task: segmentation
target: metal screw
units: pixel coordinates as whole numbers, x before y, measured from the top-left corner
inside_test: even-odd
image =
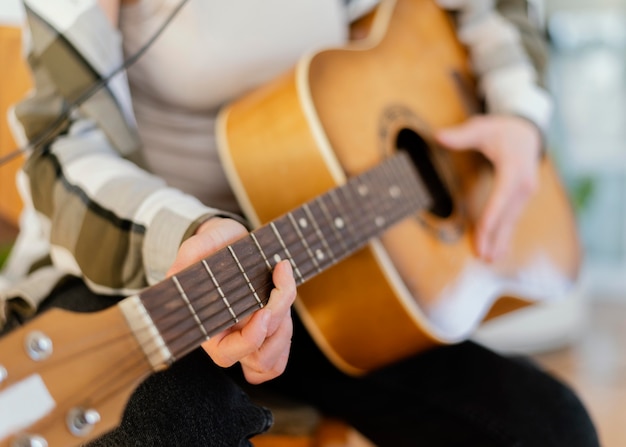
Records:
[[[94,409],[73,408],[68,414],[66,422],[71,433],[77,436],[84,436],[88,434],[98,422],[100,422],[101,418],[100,414]]]
[[[38,361],[48,358],[53,353],[53,344],[51,339],[43,333],[38,331],[34,331],[27,335],[25,342],[25,347],[27,352],[31,359]]]
[[[48,447],[48,443],[43,437],[36,435],[23,435],[18,438],[12,443],[11,447]]]

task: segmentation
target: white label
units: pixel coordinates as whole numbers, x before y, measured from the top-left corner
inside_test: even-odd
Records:
[[[55,408],[55,402],[42,379],[38,374],[34,374],[13,385],[0,393],[0,440],[1,440],[29,426],[48,414]]]

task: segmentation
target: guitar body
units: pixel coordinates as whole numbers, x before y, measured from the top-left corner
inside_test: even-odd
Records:
[[[433,346],[463,340],[485,319],[539,300],[558,297],[577,275],[580,259],[576,227],[567,197],[548,158],[542,162],[539,191],[531,200],[519,222],[507,258],[489,265],[477,258],[474,243],[474,224],[483,207],[493,179],[491,165],[477,153],[454,154],[434,145],[431,135],[435,129],[463,122],[473,112],[471,78],[464,50],[458,43],[449,17],[430,0],[400,0],[383,2],[372,16],[368,36],[343,48],[324,50],[301,60],[293,71],[231,104],[221,115],[218,130],[220,153],[243,210],[257,227],[376,165],[400,148],[408,150],[435,201],[430,207],[396,225],[361,250],[300,287],[296,309],[325,354],[342,370],[355,374],[366,372]]]
[[[0,446],[31,445],[67,446],[81,444],[117,426],[129,396],[145,377],[172,364],[205,341],[266,304],[273,286],[270,273],[282,258],[291,260],[299,288],[296,309],[323,352],[340,368],[349,374],[362,374],[430,348],[463,340],[484,320],[534,302],[559,297],[576,278],[581,258],[573,212],[554,168],[547,157],[540,166],[540,186],[519,219],[507,257],[491,265],[478,259],[473,243],[475,221],[482,211],[493,180],[491,165],[476,152],[453,153],[437,147],[431,136],[436,129],[463,122],[474,111],[471,78],[463,48],[458,43],[447,15],[430,0],[385,0],[364,23],[369,35],[343,48],[323,50],[301,60],[294,70],[231,104],[220,116],[218,127],[220,154],[240,203],[255,228],[250,234],[180,272],[102,312],[82,315],[53,309],[0,339]]]

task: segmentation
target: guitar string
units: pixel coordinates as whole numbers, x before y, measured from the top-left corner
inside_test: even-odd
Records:
[[[308,257],[305,255],[309,253],[306,252],[306,250],[303,245],[298,251],[298,255],[306,254],[304,255],[305,259],[308,260]],[[226,279],[229,281],[235,278],[240,280],[240,276],[238,272],[236,271],[235,270],[232,277]],[[311,264],[311,269],[306,272],[306,275],[311,274],[309,273],[315,270],[315,267],[312,265]],[[248,289],[244,286],[243,289],[246,293],[248,293]],[[198,309],[198,313],[201,313],[203,309],[201,308]],[[298,240],[298,238],[294,238],[297,240]],[[291,258],[295,258],[295,255],[294,257]]]
[[[110,375],[102,375],[110,379],[107,381],[114,384],[119,383],[118,387],[112,386],[107,387],[105,382],[98,387],[101,389],[108,389],[109,391],[102,394],[100,398],[96,396],[92,396],[95,401],[105,402],[130,386],[134,383],[137,383],[153,371],[146,371],[144,367],[145,362],[143,355],[130,357],[130,352],[127,357],[132,358],[127,367],[120,371],[117,375],[122,377],[134,371],[141,373],[141,377],[138,377],[137,374],[133,374],[125,380],[116,380]],[[137,349],[134,351],[142,351],[137,344]],[[253,312],[256,306],[251,306],[250,308]],[[198,343],[193,345],[197,347]]]
[[[239,276],[237,275],[233,275],[233,279],[235,277],[239,278]],[[249,310],[254,308],[254,306],[253,306],[249,308],[247,309]],[[246,297],[244,295],[244,297],[242,299]],[[229,279],[232,280],[232,278]],[[188,320],[188,315],[187,318]],[[361,226],[360,224],[359,226]],[[182,319],[181,320],[182,322]]]
[[[0,168],[12,160],[21,155],[31,151],[35,153],[44,149],[56,137],[58,133],[66,123],[66,120],[71,116],[72,112],[105,86],[116,76],[133,65],[138,59],[142,57],[173,20],[188,0],[181,0],[176,6],[151,37],[132,55],[126,59],[108,75],[93,83],[88,87],[75,99],[71,102],[64,104],[63,108],[60,112],[49,125],[38,133],[24,145],[5,155],[0,158]]]
[[[243,285],[239,291],[244,293],[241,295],[231,295],[234,299],[231,300],[234,304],[242,300],[250,297],[249,289]],[[241,277],[239,273],[235,271],[231,277],[227,277],[223,283],[227,284],[231,282],[236,283],[241,283]],[[196,296],[192,290],[190,293],[190,300],[197,303],[197,299],[202,297],[202,295]],[[176,327],[178,322],[173,321],[172,325],[161,328],[165,331]],[[196,309],[197,313],[202,313],[202,311],[215,303],[209,303],[209,305]],[[311,263],[311,268],[306,273],[307,277],[312,272],[316,272],[316,268]],[[217,316],[224,312],[226,312],[223,310],[215,314],[204,320],[206,324],[213,316]],[[187,306],[181,306],[178,310],[186,315],[189,312],[184,308]],[[303,254],[305,251],[304,247],[299,249],[299,254]],[[192,326],[189,331],[197,330],[199,328]],[[422,203],[418,200],[416,200],[416,205],[420,205]],[[391,210],[397,208],[392,205]],[[389,203],[386,199],[383,203]],[[365,218],[365,222],[367,223],[367,218]],[[155,323],[159,323],[158,319]],[[359,226],[363,226],[360,223]],[[367,224],[371,227],[371,224]],[[254,280],[258,278],[253,278]]]
[[[134,382],[138,380],[138,378],[127,379],[127,381],[120,381],[118,377],[123,377],[128,372],[138,368],[143,370],[142,365],[146,365],[144,356],[148,353],[138,343],[136,350],[142,355],[138,356],[132,356],[129,354],[124,361],[131,359],[127,367],[122,370],[116,369],[116,374],[110,374],[110,372],[103,372],[99,379],[97,376],[94,380],[99,380],[101,389],[108,383],[116,383],[120,382],[120,385],[116,388],[109,387],[110,391],[102,395],[99,401],[103,402],[122,390],[127,388]],[[371,223],[368,224],[365,219],[358,219],[358,226],[371,226]],[[247,307],[246,311],[254,312],[258,307],[255,305]],[[239,278],[240,283],[240,276],[235,273],[229,281],[233,280],[232,278]],[[199,342],[194,342],[190,346],[199,347]],[[119,337],[121,343],[127,336],[123,335]],[[419,200],[415,198],[416,205],[419,205]],[[384,203],[388,203],[388,201],[378,198]],[[106,341],[107,344],[111,342],[110,339]],[[143,330],[149,330],[145,326]],[[149,374],[153,371],[148,371],[147,374]],[[185,319],[189,319],[188,314]],[[106,378],[103,382],[101,378]],[[356,216],[360,216],[357,212]],[[203,337],[200,341],[204,341]],[[411,209],[416,207],[414,205]],[[249,294],[246,296],[249,298]]]
[[[72,103],[68,105],[66,110],[51,124],[49,128],[43,131],[38,135],[26,146],[17,150],[12,153],[0,158],[0,166],[6,163],[20,154],[32,149],[35,150],[39,149],[53,133],[58,126],[62,125],[72,110],[80,105],[104,86],[112,78],[120,72],[133,64],[148,48],[152,43],[161,33],[187,0],[182,0],[175,10],[153,37],[134,55],[128,59],[108,76],[81,95]],[[141,354],[140,356],[132,356],[130,351],[124,361],[131,359],[130,363],[126,369],[120,370],[116,368],[117,373],[127,372],[136,368],[140,368],[144,364],[143,357],[146,354],[144,350],[138,343],[133,350]],[[105,401],[111,396],[115,396],[119,391],[126,388],[139,379],[133,378],[122,384],[116,390],[114,389],[102,396],[100,400]],[[116,384],[115,378],[109,373],[103,372],[102,376],[105,376]],[[109,344],[116,341],[115,337],[114,339],[103,340],[102,345]],[[358,222],[366,221],[366,225],[359,224],[358,226],[372,225],[367,223],[367,219],[360,219]],[[254,311],[257,305],[249,307],[246,311]],[[126,335],[120,335],[119,341],[126,340]],[[240,279],[239,275],[232,275],[236,277]],[[343,253],[340,260],[346,255]],[[141,360],[135,361],[131,361],[138,358]],[[353,201],[348,201],[349,205]],[[148,375],[151,371],[146,372]]]
[[[239,301],[239,297],[243,299],[249,296],[249,289],[243,285],[240,291],[243,292],[243,295],[230,295],[235,297],[235,301]],[[237,281],[234,283],[241,283],[241,277],[238,272],[235,271],[231,277],[227,278],[225,282],[228,283],[232,281]],[[198,297],[192,292],[189,293],[191,302],[192,300],[195,304]],[[307,276],[312,272],[316,271],[316,269],[312,263],[310,266],[311,267],[306,273]],[[298,254],[306,254],[303,246],[298,250]],[[202,314],[203,308],[201,307],[196,309],[198,314]],[[185,313],[185,306],[181,306],[181,312]],[[165,330],[169,329],[169,327],[166,327]],[[213,304],[210,302],[209,306]],[[383,202],[387,204],[387,201]],[[371,217],[369,220],[372,221]],[[204,320],[209,321],[210,319]]]

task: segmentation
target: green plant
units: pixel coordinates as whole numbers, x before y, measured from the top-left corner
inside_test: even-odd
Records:
[[[588,175],[583,177],[580,177],[570,182],[569,189],[573,204],[576,211],[580,213],[586,208],[594,196],[595,190],[594,179]]]
[[[9,244],[0,244],[0,269],[4,264],[9,255],[11,249],[11,245]]]

